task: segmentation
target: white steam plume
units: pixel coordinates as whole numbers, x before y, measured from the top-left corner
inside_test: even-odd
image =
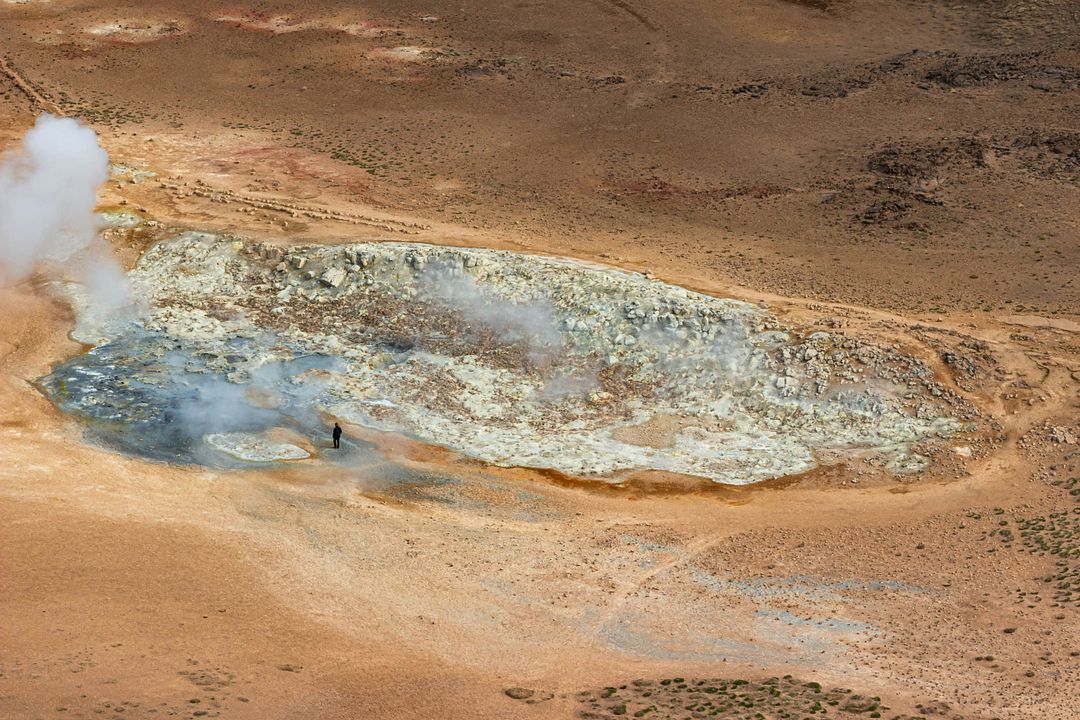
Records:
[[[431,263],[417,279],[423,294],[463,313],[468,321],[487,326],[501,333],[506,340],[528,340],[534,353],[544,350],[555,352],[562,349],[563,337],[558,325],[556,309],[546,297],[539,297],[528,300],[514,301],[487,294],[472,275],[461,273],[448,265]]]
[[[67,263],[85,286],[90,301],[97,310],[114,310],[127,300],[126,278],[99,234],[94,210],[97,189],[109,177],[109,159],[92,129],[74,120],[43,113],[25,136],[20,146],[5,152],[0,158],[0,283],[16,282],[27,277],[39,262]]]

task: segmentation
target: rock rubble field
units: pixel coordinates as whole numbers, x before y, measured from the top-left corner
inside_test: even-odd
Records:
[[[96,349],[68,364],[44,382],[61,404],[91,418],[184,425],[186,439],[247,460],[297,459],[307,454],[272,442],[253,446],[248,431],[269,430],[283,413],[313,431],[328,416],[369,429],[399,432],[496,465],[547,468],[574,475],[616,479],[621,471],[653,469],[738,485],[809,471],[824,457],[877,454],[896,473],[924,468],[928,459],[915,450],[921,444],[939,444],[976,427],[977,412],[939,382],[929,367],[894,346],[880,346],[838,333],[786,326],[756,304],[704,295],[634,273],[574,261],[502,251],[394,243],[282,247],[189,231],[152,246],[129,276],[142,316],[77,331],[100,340]],[[223,391],[252,413],[213,411]],[[181,458],[212,460],[172,440]],[[213,377],[220,391],[185,393]],[[146,415],[148,393],[158,410]],[[128,377],[117,389],[117,372]]]

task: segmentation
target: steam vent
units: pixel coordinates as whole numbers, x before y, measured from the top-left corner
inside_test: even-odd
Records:
[[[58,368],[40,382],[61,407],[86,419],[90,430],[109,444],[159,459],[222,465],[305,459],[310,454],[286,439],[288,432],[323,436],[328,418],[373,429],[397,432],[497,465],[545,468],[610,481],[630,471],[651,469],[701,477],[727,484],[745,484],[807,471],[821,463],[855,453],[875,456],[896,472],[919,469],[927,462],[918,449],[965,430],[965,418],[925,365],[892,347],[876,346],[836,333],[787,327],[757,305],[707,296],[633,273],[552,258],[497,251],[396,243],[282,248],[205,234],[186,233],[152,247],[129,275],[142,319],[97,326],[87,317],[78,331],[96,347]]]

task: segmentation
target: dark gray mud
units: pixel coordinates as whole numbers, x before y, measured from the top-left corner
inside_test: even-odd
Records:
[[[290,359],[268,363],[249,370],[251,357],[266,350],[264,339],[237,338],[231,343],[233,354],[223,357],[201,353],[175,338],[133,330],[112,341],[62,363],[36,382],[39,389],[66,413],[81,421],[90,440],[117,451],[155,461],[225,468],[254,467],[269,464],[241,461],[208,444],[205,437],[217,433],[256,433],[283,427],[311,440],[317,449],[330,430],[315,408],[324,387],[317,375],[340,366],[341,360],[329,356],[297,354]],[[348,440],[334,456],[335,461],[358,461],[375,453],[374,446],[362,441]]]

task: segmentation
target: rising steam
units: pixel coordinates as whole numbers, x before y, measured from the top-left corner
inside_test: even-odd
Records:
[[[123,305],[128,297],[123,273],[99,234],[94,210],[97,189],[109,177],[109,160],[94,131],[75,120],[43,113],[23,139],[21,145],[0,155],[0,285],[26,279],[41,262],[66,266],[85,287],[90,302],[100,311],[110,311]]]

